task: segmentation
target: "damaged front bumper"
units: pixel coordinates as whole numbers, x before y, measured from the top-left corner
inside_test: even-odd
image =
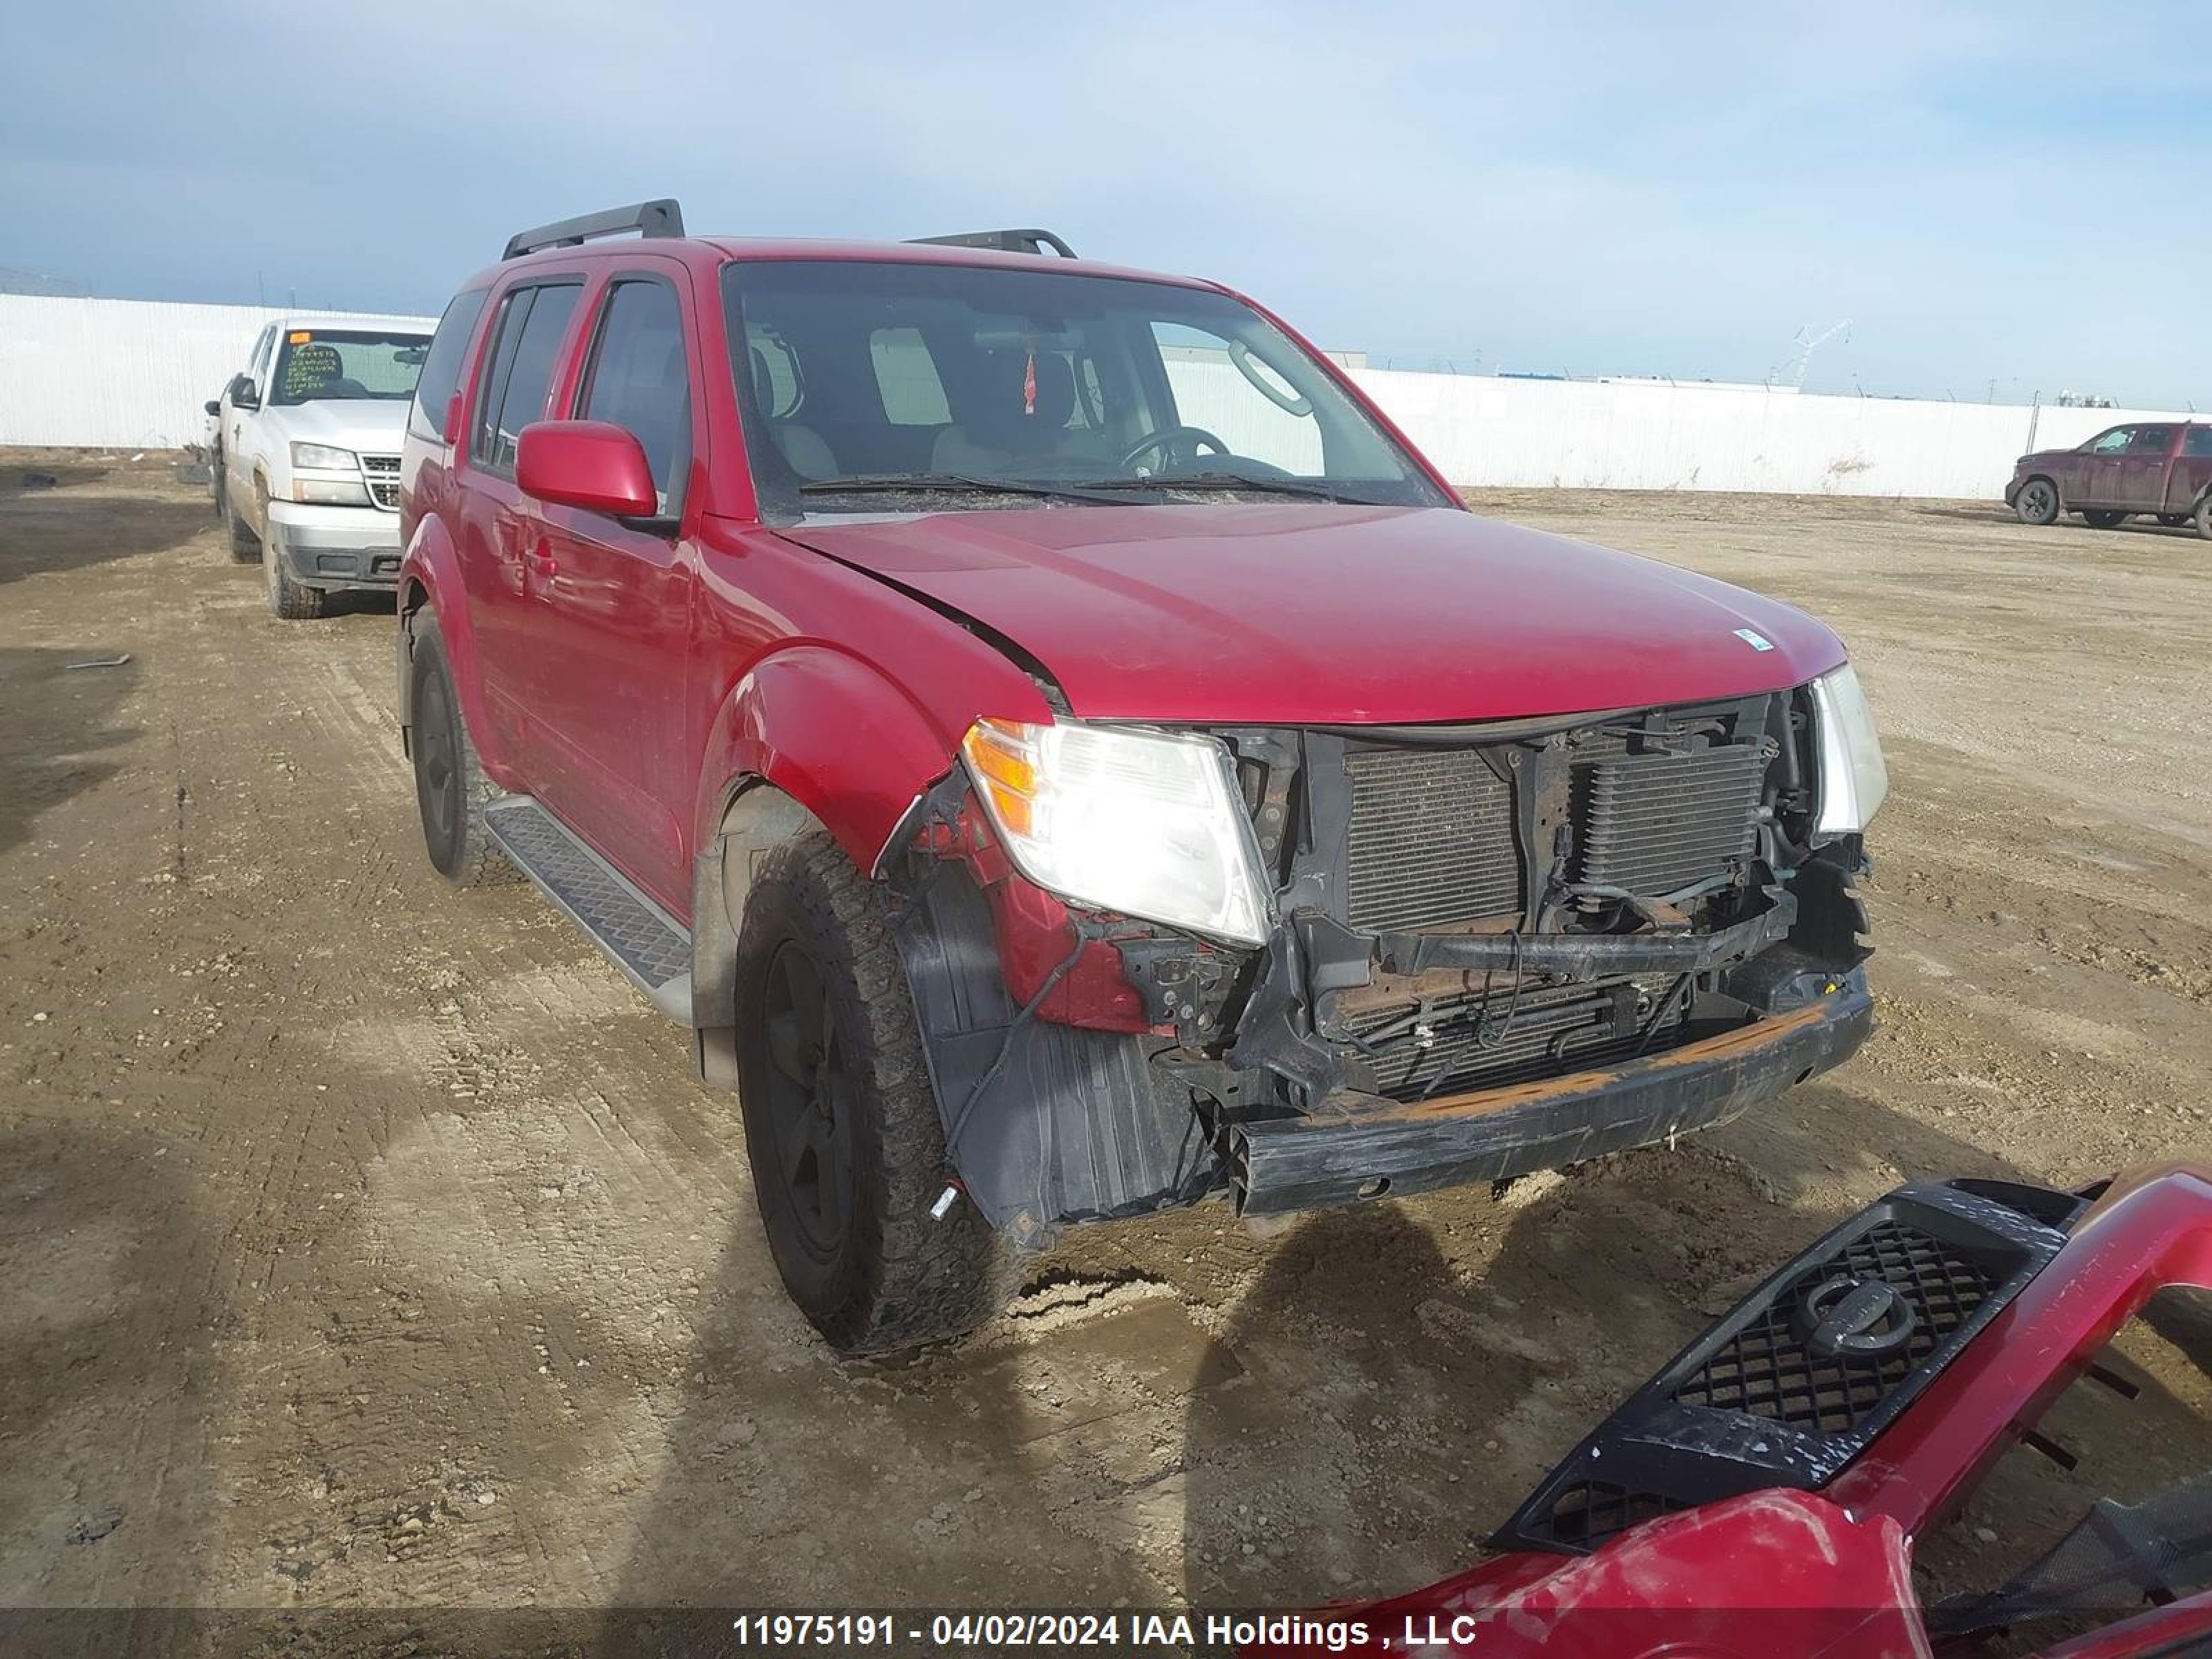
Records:
[[[1671,1139],[1717,1125],[1848,1058],[1872,1028],[1872,1006],[1861,975],[1803,1009],[1604,1070],[1412,1103],[1378,1102],[1369,1107],[1232,1124],[1226,1132],[1230,1181],[1244,1214],[1266,1214],[1508,1178]]]

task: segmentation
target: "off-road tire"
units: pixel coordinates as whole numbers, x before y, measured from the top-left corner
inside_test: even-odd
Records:
[[[450,668],[435,619],[426,611],[413,623],[413,645],[409,665],[410,748],[426,850],[432,866],[455,885],[465,887],[512,882],[520,877],[491,836],[484,821],[484,810],[502,793],[483,772],[453,687]]]
[[[274,537],[264,533],[261,538],[260,552],[269,607],[273,616],[286,620],[318,619],[326,613],[328,595],[322,590],[304,585],[294,578]],[[270,521],[265,486],[257,481],[257,499],[264,531]]]
[[[2114,529],[2130,515],[2124,511],[2104,509],[2084,510],[2081,515],[2085,522],[2092,528],[2105,530]]]
[[[261,557],[260,540],[235,513],[231,505],[226,480],[219,471],[216,483],[216,512],[226,531],[229,552],[233,561],[240,564],[257,562]]]
[[[2199,537],[2212,541],[2212,494],[2208,494],[2197,506],[2193,517],[2194,526]]]
[[[2040,477],[2027,480],[2014,498],[2015,513],[2023,523],[2040,526],[2054,523],[2061,512],[2061,501],[2054,481]]]
[[[963,1198],[937,1219],[930,1212],[949,1182],[949,1159],[907,982],[879,895],[826,832],[815,828],[766,853],[748,896],[736,953],[736,1006],[741,1100],[757,1202],[776,1266],[794,1303],[833,1347],[847,1356],[896,1351],[967,1334],[998,1316],[1019,1285],[1019,1255]],[[830,1021],[842,1100],[827,1139],[838,1144],[844,1212],[830,1243],[809,1233],[820,1219],[787,1170],[777,1112],[795,1085],[789,1073],[778,1073],[769,1045],[769,981],[793,950],[811,964]],[[817,1075],[827,1068],[829,1042],[816,1042]]]

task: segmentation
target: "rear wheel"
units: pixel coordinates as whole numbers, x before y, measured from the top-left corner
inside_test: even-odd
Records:
[[[260,557],[260,541],[235,514],[230,501],[228,489],[219,464],[215,489],[216,511],[226,530],[230,554],[234,562],[252,563]]]
[[[737,951],[737,1012],[741,1103],[757,1198],[776,1266],[794,1303],[834,1347],[847,1355],[898,1350],[967,1333],[998,1315],[1018,1285],[1018,1255],[970,1204],[957,1203],[938,1218],[930,1211],[948,1182],[948,1158],[908,991],[878,895],[825,831],[809,830],[767,854],[749,894]]]
[[[435,620],[426,612],[416,624],[410,665],[409,744],[427,853],[433,866],[455,885],[470,886],[515,879],[518,873],[498,848],[483,821],[484,810],[501,793],[486,776],[464,720]]]
[[[2084,511],[2081,517],[2093,528],[2106,530],[2116,527],[2130,516],[2125,511],[2099,509]]]
[[[2185,514],[2160,514],[2157,515],[2158,522],[2162,526],[2172,528],[2180,528],[2191,524],[2191,516]]]
[[[2022,485],[2014,500],[2016,514],[2022,522],[2035,526],[2048,526],[2056,520],[2060,509],[2060,501],[2056,486],[2049,478],[2035,477]]]
[[[325,613],[328,595],[322,590],[306,586],[294,577],[275,536],[266,532],[270,521],[265,486],[257,483],[257,502],[264,532],[261,538],[261,556],[269,607],[273,615],[283,619],[316,619]]]

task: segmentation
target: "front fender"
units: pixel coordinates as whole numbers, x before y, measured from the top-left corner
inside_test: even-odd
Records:
[[[486,774],[504,788],[519,787],[484,698],[480,654],[455,547],[441,518],[427,514],[418,522],[397,577],[399,605],[397,639],[398,704],[404,742],[408,740],[412,723],[410,667],[417,620],[425,610],[435,618],[462,714]]]
[[[939,732],[911,699],[892,682],[859,659],[823,646],[799,646],[776,653],[757,662],[732,688],[714,721],[702,761],[692,846],[702,850],[712,846],[731,800],[750,781],[765,780],[820,821],[860,869],[872,872],[886,842],[916,799],[951,769],[956,738]]]

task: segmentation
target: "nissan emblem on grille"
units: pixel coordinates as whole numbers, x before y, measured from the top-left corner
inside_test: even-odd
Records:
[[[1835,1357],[1883,1355],[1903,1346],[1911,1337],[1917,1319],[1909,1301],[1895,1288],[1882,1279],[1861,1279],[1841,1274],[1827,1279],[1805,1293],[1797,1310],[1800,1339],[1816,1352]]]

